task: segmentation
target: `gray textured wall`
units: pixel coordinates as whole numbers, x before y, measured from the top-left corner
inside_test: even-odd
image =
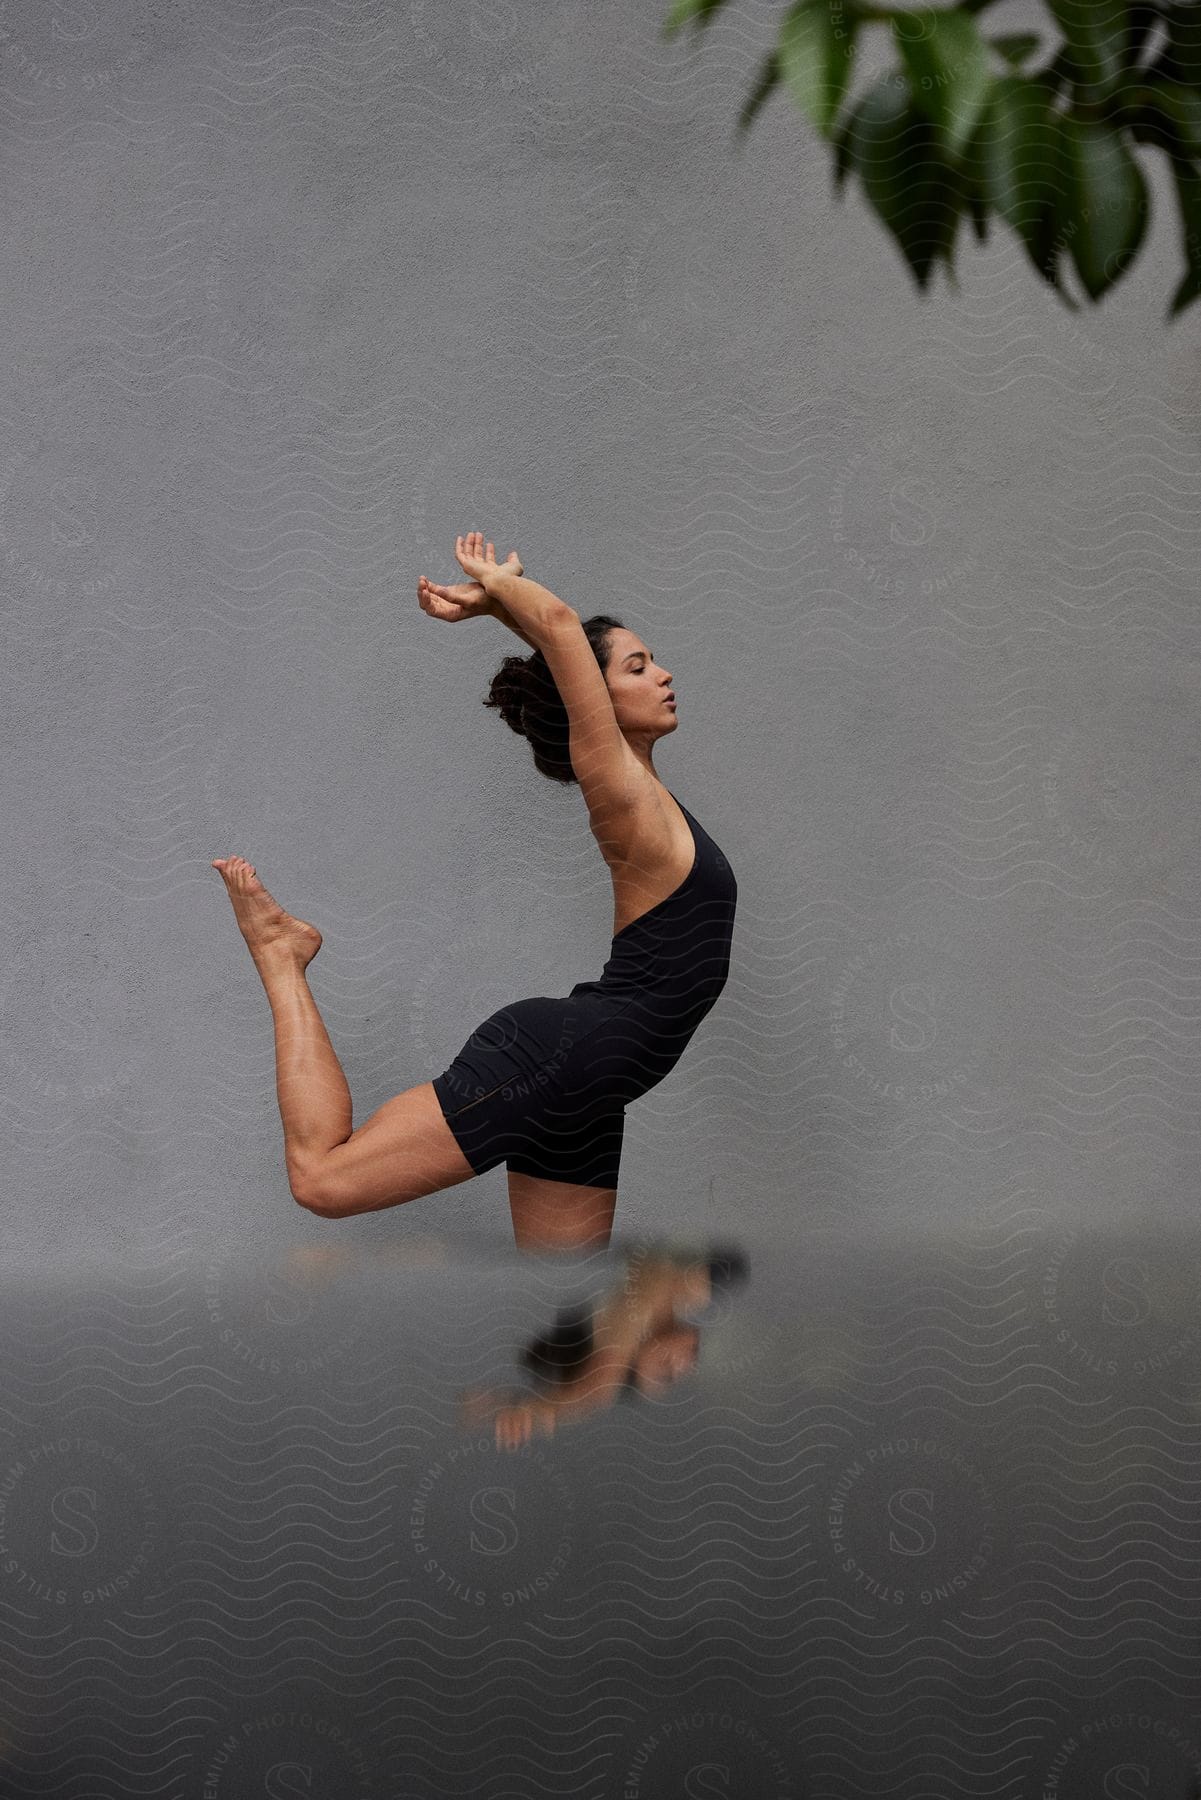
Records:
[[[611,891],[578,792],[552,787],[480,697],[512,638],[489,620],[451,629],[418,610],[415,577],[454,578],[453,534],[478,525],[582,611],[616,608],[676,674],[681,724],[656,766],[730,855],[742,900],[730,985],[676,1072],[629,1113],[620,1218],[628,1225],[959,1219],[1005,1205],[1117,1215],[1191,1205],[1197,1064],[1197,315],[1161,324],[1178,257],[1167,187],[1153,165],[1158,218],[1139,268],[1101,308],[1071,318],[1035,279],[1007,233],[963,253],[960,294],[918,301],[899,258],[856,194],[835,205],[824,151],[779,96],[739,152],[732,121],[779,8],[739,4],[699,43],[658,41],[661,7],[205,4],[40,6],[7,0],[0,51],[6,96],[2,533],[6,960],[0,975],[0,1071],[15,1192],[8,1255],[144,1247],[173,1228],[252,1242],[311,1227],[287,1194],[269,1012],[211,857],[245,853],[281,901],[326,934],[310,980],[350,1079],[357,1123],[395,1091],[436,1074],[487,1011],[600,971],[611,927]],[[507,1238],[502,1170],[419,1206],[427,1223]],[[414,1218],[384,1213],[338,1229],[390,1238]]]
[[[659,42],[660,4],[433,0],[0,0],[4,328],[0,383],[0,796],[5,830],[0,1055],[7,1183],[0,1334],[0,1797],[503,1794],[1003,1797],[1196,1792],[1201,1766],[1196,1596],[1198,944],[1197,311],[1162,324],[1179,265],[1172,199],[1155,160],[1153,236],[1134,273],[1100,309],[1067,315],[1002,232],[962,256],[959,293],[922,299],[859,197],[833,203],[826,155],[780,96],[738,152],[732,125],[780,6],[737,0],[701,44]],[[453,535],[478,526],[583,611],[616,609],[674,671],[681,719],[657,766],[735,866],[741,904],[729,985],[674,1073],[628,1113],[617,1230],[749,1245],[752,1286],[705,1317],[698,1370],[656,1403],[614,1408],[515,1459],[455,1423],[466,1383],[499,1379],[584,1276],[513,1253],[502,1170],[410,1207],[327,1224],[293,1205],[284,1171],[269,1009],[211,858],[239,851],[326,942],[309,973],[363,1119],[390,1095],[439,1071],[484,1014],[599,972],[609,945],[612,894],[577,792],[550,785],[480,697],[512,638],[492,622],[442,627],[417,607],[416,576],[453,577]]]

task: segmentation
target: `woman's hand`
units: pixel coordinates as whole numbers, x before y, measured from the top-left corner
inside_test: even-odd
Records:
[[[494,615],[496,603],[490,599],[485,589],[479,582],[470,581],[451,586],[433,583],[420,576],[417,585],[419,605],[432,617],[449,622],[458,622],[467,618]]]
[[[504,564],[496,564],[494,544],[485,541],[481,533],[469,533],[456,539],[456,556],[464,570],[473,579],[454,585],[434,583],[421,575],[417,585],[419,604],[431,616],[451,623],[479,616],[493,616],[516,629],[502,603],[489,595],[487,584],[489,573],[523,574],[523,566],[516,551],[512,551]]]
[[[521,575],[525,571],[516,550],[511,551],[504,564],[497,564],[493,542],[485,542],[482,532],[471,532],[456,537],[455,548],[456,558],[467,575],[488,591],[492,577],[501,572],[512,575]]]

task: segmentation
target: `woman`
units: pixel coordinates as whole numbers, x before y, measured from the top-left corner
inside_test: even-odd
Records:
[[[476,531],[456,538],[455,556],[469,581],[450,588],[419,578],[418,601],[430,616],[447,622],[496,617],[532,647],[532,656],[506,658],[485,701],[530,741],[541,773],[582,787],[592,830],[614,880],[615,923],[610,957],[599,980],[577,983],[568,996],[539,996],[510,1003],[481,1024],[444,1073],[389,1100],[354,1131],[349,1090],[304,975],[322,940],[316,928],[282,911],[242,856],[215,860],[267,992],[274,1018],[278,1093],[291,1191],[299,1203],[323,1217],[342,1217],[399,1204],[460,1183],[505,1161],[516,1242],[523,1248],[607,1245],[613,1220],[626,1105],[664,1078],[719,995],[728,971],[737,886],[724,855],[654,773],[652,749],[678,725],[670,676],[635,635],[606,614],[583,622],[567,604],[525,575],[516,551],[498,565],[493,544]]]

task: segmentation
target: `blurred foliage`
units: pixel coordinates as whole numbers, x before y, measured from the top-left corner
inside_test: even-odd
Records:
[[[1079,307],[1064,282],[1065,257],[1089,301],[1097,302],[1129,269],[1143,242],[1150,217],[1150,194],[1132,146],[1147,143],[1168,156],[1180,215],[1184,270],[1165,317],[1172,319],[1201,294],[1201,0],[1043,0],[1054,39],[1045,53],[1037,31],[983,36],[981,16],[998,0],[971,0],[939,9],[857,4],[855,0],[797,0],[785,12],[776,45],[765,58],[739,116],[738,133],[745,133],[772,91],[782,86],[834,149],[834,192],[853,174],[924,290],[940,260],[957,288],[953,260],[961,219],[970,218],[978,239],[986,240],[994,213],[1014,231],[1037,272],[1073,311]],[[889,29],[901,61],[853,100],[850,91],[859,34],[874,25]],[[703,31],[728,0],[676,0],[662,28],[668,38],[690,22]]]

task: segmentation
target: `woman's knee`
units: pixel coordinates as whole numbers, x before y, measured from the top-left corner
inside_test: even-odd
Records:
[[[448,1126],[431,1084],[425,1083],[389,1100],[343,1142],[313,1159],[288,1163],[293,1198],[318,1216],[338,1218],[404,1203],[453,1186],[477,1174]]]

